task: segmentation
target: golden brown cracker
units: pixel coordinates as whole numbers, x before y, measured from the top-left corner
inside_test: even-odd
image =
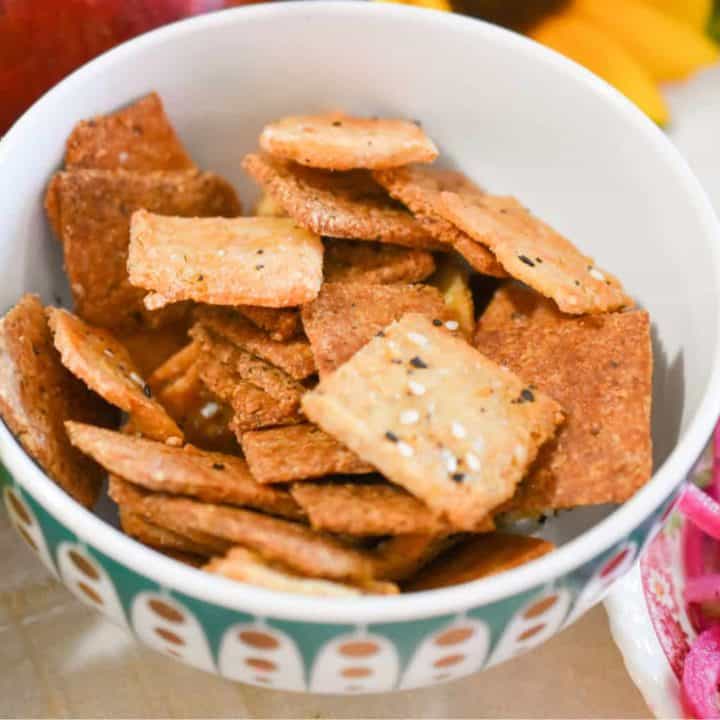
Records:
[[[57,308],[49,308],[49,323],[53,333],[55,346],[59,351],[62,362],[71,372],[105,400],[132,415],[136,428],[148,437],[160,440],[174,439],[178,441],[182,439],[182,432],[162,407],[153,399],[150,388],[142,377],[125,347],[106,330],[92,327],[67,311]]]
[[[263,193],[256,203],[253,210],[253,215],[260,217],[287,217],[287,214],[279,203],[276,202],[270,195]]]
[[[409,312],[420,312],[439,322],[451,319],[441,295],[435,288],[422,285],[360,285],[340,283],[329,283],[324,285],[317,299],[302,308],[302,318],[304,327],[312,348],[320,375],[326,375],[349,359],[374,336],[390,323]]]
[[[373,552],[373,559],[375,567],[374,573],[375,577],[393,581],[401,582],[413,576],[422,568],[442,553],[450,549],[459,542],[461,536],[457,535],[450,536],[444,535],[410,534],[393,536],[379,544]]]
[[[224,454],[204,451],[190,446],[180,448],[81,423],[67,422],[66,427],[71,443],[96,460],[110,473],[152,491],[191,496],[209,502],[258,508],[273,514],[294,518],[302,517],[303,513],[287,491],[262,485],[256,482],[243,459]]]
[[[480,579],[509,570],[541,557],[555,549],[553,544],[543,539],[519,535],[500,533],[493,533],[471,539],[439,557],[423,569],[403,586],[403,592],[415,592],[446,587]]]
[[[322,283],[323,245],[319,238],[296,225],[292,219],[247,217],[233,218],[199,218],[171,217],[137,209],[131,217],[130,240],[127,267],[130,284],[151,291],[143,300],[147,309],[158,309],[168,304],[186,300],[222,305],[246,304],[269,307],[297,306],[316,297]]]
[[[442,192],[440,205],[444,217],[454,223],[473,239],[491,250],[508,274],[532,287],[542,294],[553,299],[562,311],[573,314],[600,313],[631,306],[633,302],[623,291],[619,281],[611,275],[597,267],[592,259],[582,254],[571,242],[538,218],[534,216],[514,198],[487,195],[479,196],[467,193]]]
[[[122,169],[141,172],[157,170],[184,170],[193,168],[193,162],[187,154],[165,112],[161,98],[154,92],[119,111],[78,122],[66,142],[65,167],[89,168],[111,170]]]
[[[103,475],[102,468],[73,448],[66,435],[63,422],[69,419],[100,423],[107,421],[109,409],[81,383],[65,369],[54,346],[43,307],[37,295],[25,295],[0,321],[0,413],[11,431],[27,451],[59,486],[86,508],[94,505],[100,489]]]
[[[303,482],[292,485],[291,494],[305,511],[315,529],[358,536],[375,536],[413,534],[429,534],[434,535],[451,532],[448,524],[440,519],[424,504],[401,488],[387,483],[308,483]]]
[[[62,241],[62,229],[60,219],[60,211],[59,188],[61,183],[60,178],[60,174],[56,173],[51,179],[47,186],[44,198],[44,209],[49,223],[55,237],[58,241]]]
[[[247,155],[242,166],[285,210],[298,224],[319,235],[360,240],[370,240],[417,248],[435,249],[442,246],[430,237],[407,210],[393,201],[366,171],[353,171],[345,173],[336,173],[294,165],[265,155]]]
[[[478,325],[475,340],[478,349],[496,362],[505,365],[561,404],[568,417],[552,442],[542,449],[531,470],[508,505],[510,512],[525,513],[593,504],[625,501],[649,480],[652,470],[652,453],[650,429],[652,358],[649,317],[643,310],[581,317],[562,315],[552,303],[529,289],[512,285],[498,290]]]
[[[204,306],[196,309],[195,318],[197,322],[216,335],[264,360],[285,372],[296,380],[303,380],[316,372],[314,357],[308,341],[304,338],[297,338],[281,342],[274,340],[265,332],[259,329],[234,309]]]
[[[102,327],[134,329],[139,325],[177,317],[177,310],[159,315],[146,313],[142,302],[145,292],[129,284],[127,267],[130,219],[132,212],[142,207],[154,212],[185,216],[234,216],[240,213],[240,206],[233,188],[217,175],[197,171],[138,173],[123,171],[77,169],[58,173],[52,182],[56,198],[59,225],[64,248],[64,259],[77,313],[87,321]]]
[[[431,167],[410,166],[375,172],[373,176],[392,196],[411,210],[420,224],[432,237],[441,242],[455,247],[479,273],[505,278],[507,274],[492,253],[485,247],[474,242],[467,234],[443,217],[441,202],[441,193],[446,191],[455,192],[464,192],[472,196],[477,195],[481,196],[485,193],[461,172]]]
[[[397,167],[411,163],[430,163],[438,156],[438,150],[430,139],[417,124],[406,120],[352,117],[341,112],[332,112],[319,115],[286,117],[265,126],[260,136],[260,147],[271,155],[312,167],[330,170],[348,170],[356,168],[376,169]]]
[[[394,246],[389,244],[326,238],[324,242],[325,252],[323,273],[325,283],[348,282],[371,284],[413,283],[423,280],[432,274],[435,269],[435,262],[432,254],[424,250]]]
[[[281,309],[250,306],[237,306],[235,309],[259,328],[267,332],[272,340],[281,342],[291,339],[300,333],[301,325],[299,311],[295,309]]]
[[[154,371],[163,365],[185,347],[188,343],[188,335],[189,323],[188,318],[182,318],[177,321],[158,328],[141,328],[128,332],[118,333],[118,339],[128,351],[142,377],[150,377]]]
[[[307,417],[375,467],[392,482],[402,486],[458,528],[473,531],[489,513],[512,496],[542,444],[552,436],[563,417],[560,405],[509,371],[496,364],[423,315],[409,314],[391,325],[303,397],[302,406]]]
[[[151,387],[156,394],[161,388],[185,375],[190,368],[193,367],[201,352],[200,345],[192,340],[168,358],[163,364],[156,368],[148,378],[148,383]]]
[[[240,441],[251,472],[257,481],[263,483],[280,483],[320,477],[335,474],[361,474],[373,472],[373,468],[316,426],[306,423],[244,433]]]
[[[203,568],[207,571],[253,585],[277,591],[312,596],[351,597],[372,594],[396,594],[400,591],[394,583],[379,581],[369,581],[356,585],[352,585],[326,580],[310,579],[293,574],[276,564],[270,564],[257,554],[240,547],[235,547],[230,550],[225,557],[213,559]]]

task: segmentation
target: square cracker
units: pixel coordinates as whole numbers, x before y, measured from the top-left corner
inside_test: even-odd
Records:
[[[458,528],[472,531],[496,508],[512,496],[541,445],[553,435],[562,419],[562,410],[554,400],[531,388],[517,376],[486,358],[459,338],[438,327],[423,315],[409,314],[388,327],[303,398],[302,407],[309,418],[379,470],[388,479],[406,489]]]
[[[423,285],[373,285],[334,283],[327,283],[323,287],[317,299],[303,307],[301,312],[303,324],[311,345],[320,375],[325,375],[344,363],[388,324],[409,312],[423,313],[439,323],[453,319],[437,289]]]
[[[441,192],[440,209],[444,217],[455,224],[474,240],[488,247],[509,275],[522,281],[542,294],[553,299],[562,311],[573,314],[600,313],[632,306],[633,302],[623,291],[618,279],[595,266],[594,261],[581,253],[571,242],[538,218],[534,216],[514,198],[461,192]]]
[[[313,527],[318,530],[360,536],[378,536],[412,534],[440,535],[451,533],[451,527],[441,520],[421,502],[401,488],[384,482],[366,483],[302,483],[293,484],[290,492],[307,514]]]
[[[54,347],[44,310],[37,296],[27,294],[0,321],[0,415],[25,449],[60,487],[85,507],[91,507],[97,499],[103,476],[101,468],[74,448],[67,438],[63,422],[71,418],[88,422],[103,422],[109,409],[100,404],[84,385],[67,371]]]
[[[322,283],[323,245],[318,237],[296,226],[293,220],[284,218],[192,218],[170,217],[139,210],[132,215],[130,230],[130,242],[127,267],[130,281],[133,285],[152,291],[144,300],[147,309],[157,309],[169,303],[187,300],[223,305],[249,304],[270,307],[295,306],[312,300],[317,294]]]
[[[280,483],[322,477],[335,474],[363,474],[373,472],[373,467],[363,461],[333,438],[314,425],[304,423],[296,425],[244,433],[240,441],[252,475],[261,483]]]
[[[169,323],[157,328],[141,328],[127,332],[118,333],[118,339],[125,346],[142,376],[149,376],[158,368],[184,348],[188,343],[189,317],[182,317],[178,321]]]
[[[299,311],[295,309],[281,309],[242,305],[235,308],[239,312],[259,328],[266,331],[272,340],[282,342],[295,337],[301,331],[301,324]]]
[[[476,580],[509,570],[536,559],[554,550],[555,546],[544,539],[526,536],[503,533],[492,533],[468,541],[437,558],[408,581],[403,587],[403,592],[415,592],[446,587]]]
[[[369,594],[395,594],[399,592],[397,585],[384,581],[369,581],[355,585],[326,580],[310,579],[291,573],[279,565],[266,562],[261,556],[241,547],[235,547],[230,550],[225,557],[212,559],[203,569],[209,572],[222,575],[228,578],[277,591],[298,594],[316,596],[353,597]]]
[[[125,347],[106,330],[92,327],[65,310],[57,308],[48,308],[49,321],[54,337],[54,343],[66,368],[104,399],[132,416],[135,429],[148,437],[159,440],[181,442],[182,432],[160,404],[153,397],[150,388],[142,377]]]
[[[158,314],[146,314],[142,301],[145,292],[129,284],[127,267],[130,217],[134,210],[142,207],[154,212],[186,216],[233,216],[240,213],[240,206],[233,188],[218,176],[197,171],[138,173],[124,171],[92,170],[77,169],[56,174],[52,182],[56,199],[58,224],[64,249],[64,259],[77,313],[89,322],[104,327],[136,328],[144,319],[151,322]],[[159,318],[169,317],[164,312]]]
[[[552,303],[530,290],[517,286],[509,286],[498,290],[478,325],[475,342],[479,350],[495,361],[508,367],[560,403],[567,412],[566,421],[553,440],[542,449],[531,470],[508,505],[509,511],[523,514],[590,504],[624,502],[649,480],[652,470],[650,423],[652,377],[652,358],[649,316],[644,310],[576,317],[560,314]]]
[[[376,169],[397,167],[411,163],[431,163],[438,155],[438,150],[430,139],[417,124],[406,120],[352,117],[341,112],[332,112],[313,116],[289,116],[269,124],[264,127],[259,139],[260,147],[271,155],[312,167],[330,170],[348,170],[356,168]]]
[[[303,380],[316,372],[314,357],[307,338],[296,338],[282,342],[274,340],[265,332],[256,327],[241,314],[230,308],[210,307],[206,306],[197,308],[194,315],[199,324],[217,336],[281,369],[296,380]]]
[[[246,462],[241,458],[214,452],[207,452],[188,446],[180,448],[81,423],[67,422],[66,429],[73,445],[94,459],[110,473],[152,491],[191,496],[209,502],[258,508],[270,513],[293,518],[303,517],[303,513],[287,491],[261,485],[251,475]]]
[[[441,193],[447,191],[464,193],[481,196],[485,193],[461,172],[430,167],[407,166],[373,173],[373,177],[388,191],[391,196],[406,206],[412,211],[420,225],[436,240],[454,246],[479,273],[504,278],[507,274],[492,253],[485,247],[475,242],[464,232],[442,216]]]
[[[415,534],[405,534],[390,537],[379,544],[373,551],[374,573],[377,578],[399,582],[411,577],[440,554],[448,550],[458,543],[463,536],[459,535]]]
[[[359,240],[372,240],[410,247],[436,249],[446,247],[431,238],[407,210],[389,197],[368,172],[359,170],[342,173],[307,168],[263,155],[250,154],[243,161],[243,167],[284,210],[299,224],[318,235]]]
[[[371,284],[413,283],[423,280],[435,271],[435,262],[432,254],[424,250],[394,246],[388,244],[327,238],[324,242],[325,247],[324,268],[324,282],[349,282]]]
[[[161,98],[154,92],[115,113],[80,121],[75,126],[66,143],[65,164],[67,168],[88,168],[112,170],[119,169],[143,172],[158,170],[183,170],[193,168],[193,163],[180,141],[165,112]]]

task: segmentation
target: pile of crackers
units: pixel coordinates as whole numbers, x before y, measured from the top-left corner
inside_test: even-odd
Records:
[[[459,172],[435,168],[438,149],[416,122],[362,118],[336,113],[284,118],[263,128],[258,152],[245,157],[241,165],[263,190],[252,216],[245,216],[231,183],[196,166],[176,135],[158,96],[153,94],[118,112],[78,123],[67,141],[64,167],[51,178],[44,201],[49,221],[62,247],[74,308],[44,307],[36,296],[24,296],[0,321],[0,413],[21,443],[56,483],[89,509],[95,505],[105,479],[125,533],[175,559],[233,579],[282,591],[339,597],[429,589],[477,579],[522,564],[553,550],[546,540],[507,531],[514,521],[593,504],[622,503],[651,477],[650,411],[652,362],[648,314],[634,307],[619,281],[513,198],[493,196]]]

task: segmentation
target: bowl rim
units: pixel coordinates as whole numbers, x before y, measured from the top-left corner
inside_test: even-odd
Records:
[[[683,437],[645,487],[608,517],[555,551],[539,559],[499,575],[443,589],[404,595],[340,599],[305,597],[262,589],[199,571],[164,556],[131,539],[71,499],[42,470],[15,439],[4,423],[0,422],[0,456],[11,474],[61,522],[110,558],[158,584],[215,605],[267,617],[318,623],[346,624],[396,622],[452,614],[487,605],[546,584],[596,558],[627,536],[682,483],[704,446],[720,413],[720,310],[718,314],[712,372],[703,398]],[[715,276],[720,287],[720,226],[708,198],[677,149],[656,125],[615,89],[578,64],[520,35],[479,20],[459,15],[392,4],[352,1],[314,0],[310,2],[280,2],[247,6],[189,18],[163,27],[123,43],[79,68],[38,100],[13,126],[0,142],[0,166],[12,152],[26,146],[23,142],[42,121],[45,108],[77,92],[97,75],[124,62],[126,58],[164,42],[178,42],[186,35],[211,31],[221,25],[233,24],[239,28],[259,17],[337,15],[348,21],[374,13],[388,20],[434,27],[434,32],[450,31],[476,34],[479,40],[503,46],[504,51],[523,55],[586,86],[589,91],[603,97],[613,112],[623,115],[627,123],[646,136],[682,181],[705,229]]]

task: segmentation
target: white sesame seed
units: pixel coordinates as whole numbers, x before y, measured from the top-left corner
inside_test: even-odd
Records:
[[[170,445],[168,446],[178,447],[182,445],[182,438],[178,436],[170,436],[165,440],[165,444]]]
[[[114,352],[109,348],[105,348],[104,350],[104,354],[109,357],[114,357]]]
[[[455,438],[462,439],[466,437],[466,430],[462,424],[458,422],[454,421],[451,425],[451,430],[452,434]]]
[[[219,404],[213,401],[209,402],[201,408],[200,412],[203,417],[207,419],[211,418],[216,415],[220,408]]]
[[[516,460],[521,463],[524,462],[527,456],[527,452],[525,447],[521,445],[516,445],[513,453]]]
[[[128,158],[129,157],[127,152],[125,151],[121,151],[118,155],[118,162],[123,163],[127,162]]]
[[[141,376],[137,373],[133,371],[133,372],[130,373],[130,379],[141,387],[144,387],[145,383]]]
[[[452,473],[456,472],[457,468],[457,459],[453,453],[447,449],[442,449],[441,454],[444,464],[448,473]]]
[[[399,453],[405,457],[410,457],[414,454],[414,450],[410,445],[403,441],[398,441],[400,442],[395,443]]]
[[[594,268],[592,268],[589,272],[590,275],[597,280],[602,282],[605,281],[605,277],[601,272]]]
[[[465,461],[469,468],[473,471],[479,471],[481,466],[480,460],[477,456],[472,453],[468,452],[465,457]]]
[[[161,471],[157,471],[153,473],[153,479],[158,482],[161,482],[165,480],[165,474]]]
[[[217,251],[217,255],[221,257],[222,257],[225,255],[225,251],[224,249],[220,249]]]
[[[426,391],[426,389],[424,385],[418,382],[413,380],[408,380],[408,386],[410,390],[414,395],[418,396],[422,396]]]
[[[453,320],[448,320],[450,321],[445,322],[445,327],[449,330],[454,331],[458,329],[459,328],[459,324],[457,321]]]
[[[428,341],[426,337],[419,333],[413,332],[409,332],[407,336],[409,340],[420,346],[424,347],[428,345]]]
[[[418,411],[413,409],[403,411],[400,415],[400,423],[404,425],[408,425],[416,423],[419,419],[420,416]]]

